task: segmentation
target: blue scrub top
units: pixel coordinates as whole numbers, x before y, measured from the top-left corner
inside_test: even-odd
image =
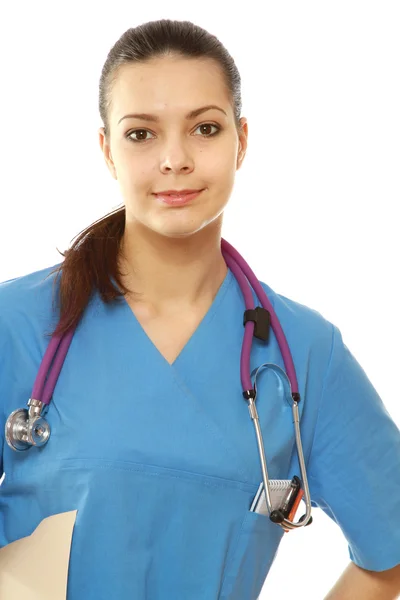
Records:
[[[44,336],[58,321],[52,310],[53,266],[0,284],[0,432],[2,468],[6,475],[0,490],[0,547],[31,534],[45,517],[65,511],[78,510],[73,534],[68,577],[68,600],[104,600],[126,598],[161,600],[168,598],[256,600],[285,533],[267,517],[248,510],[262,478],[254,428],[242,392],[240,374],[244,303],[240,289],[230,269],[207,313],[174,363],[170,365],[149,339],[124,298],[109,307],[94,293],[74,336],[57,383],[47,417],[53,431],[47,445],[17,454],[4,441],[5,420],[13,410],[25,407],[50,338]],[[366,374],[345,345],[339,329],[318,312],[276,293],[262,282],[290,345],[299,384],[302,437],[313,507],[319,507],[340,526],[347,541],[351,560],[361,567],[379,572],[400,563],[400,433]],[[300,474],[295,447],[291,408],[286,400],[290,390],[286,378],[267,366],[257,375],[257,405],[271,479],[287,479]],[[251,370],[266,362],[285,367],[272,329],[268,344],[254,338],[251,357]]]

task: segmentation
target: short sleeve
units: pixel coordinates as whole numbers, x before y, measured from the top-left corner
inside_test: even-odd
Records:
[[[308,469],[308,476],[311,498],[314,504],[318,506],[339,525],[348,543],[350,559],[361,568],[376,571],[388,570],[400,563],[400,431],[390,416],[381,399],[362,368],[344,343],[339,329],[332,324],[333,330],[331,355],[325,377]]]

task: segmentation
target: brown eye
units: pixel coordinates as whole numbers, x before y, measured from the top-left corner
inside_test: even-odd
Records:
[[[201,129],[202,131],[202,137],[211,137],[215,135],[220,131],[220,127],[214,124],[210,123],[205,123],[198,126],[197,129]],[[209,133],[209,129],[213,127],[217,129],[217,131],[213,133]]]
[[[151,133],[151,132],[145,129],[137,129],[128,133],[126,137],[130,139],[134,142],[142,142],[147,141],[146,137],[145,137],[147,133]],[[136,139],[131,137],[133,134],[137,134],[137,135]]]

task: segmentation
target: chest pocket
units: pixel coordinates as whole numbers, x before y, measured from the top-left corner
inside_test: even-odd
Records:
[[[284,532],[279,526],[271,522],[268,517],[248,510],[244,517],[232,555],[226,566],[219,600],[255,600],[259,597],[260,593],[276,554]]]
[[[284,533],[283,529],[264,515],[247,510],[243,519],[234,549],[227,564],[221,589],[220,600],[256,600],[259,596],[268,573],[276,555],[278,547]],[[272,363],[264,363],[256,382],[258,397],[262,392],[263,400],[278,397],[278,401],[273,404],[266,402],[261,404],[256,401],[264,442],[267,464],[270,478],[291,478],[294,473],[289,474],[289,463],[295,452],[291,420],[291,393],[290,382],[285,371],[279,365]],[[256,456],[256,444],[254,440],[253,450]],[[252,371],[252,381],[257,370]],[[300,417],[303,409],[303,403],[300,408]],[[277,386],[275,394],[273,385]]]

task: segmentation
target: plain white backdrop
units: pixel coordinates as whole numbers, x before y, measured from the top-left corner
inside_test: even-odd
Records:
[[[216,35],[233,55],[242,77],[243,112],[249,123],[249,144],[244,164],[237,173],[234,191],[225,212],[223,236],[239,250],[260,279],[279,293],[316,310],[340,328],[345,343],[363,367],[396,423],[400,425],[400,403],[398,379],[400,323],[399,315],[400,101],[399,69],[400,45],[400,6],[396,1],[276,2],[247,2],[243,5],[212,2],[187,3],[176,0],[141,3],[124,1],[55,3],[26,1],[3,4],[0,28],[0,59],[1,73],[0,282],[62,262],[57,248],[64,251],[82,229],[123,202],[117,182],[110,175],[99,146],[98,81],[109,49],[126,29],[152,19],[167,18],[192,21]],[[310,600],[321,600],[349,562],[347,543],[337,525],[318,509],[314,509],[314,525],[285,535],[260,598],[292,599],[295,585],[299,594]]]

